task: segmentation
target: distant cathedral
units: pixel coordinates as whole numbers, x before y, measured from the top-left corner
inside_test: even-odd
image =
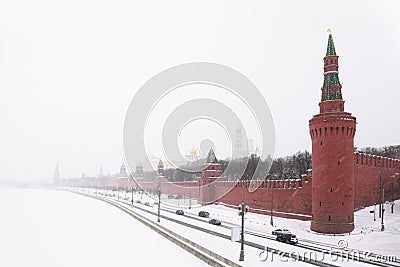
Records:
[[[240,124],[236,126],[235,133],[234,145],[233,149],[233,153],[232,158],[234,159],[247,157],[248,155],[248,146],[247,141],[243,135],[243,130],[241,125]]]
[[[191,150],[190,150],[188,155],[185,156],[185,159],[189,162],[195,161],[199,159],[200,157],[197,152],[197,151],[194,146],[193,146]]]
[[[245,158],[253,154],[255,154],[259,155],[260,153],[259,148],[254,149],[254,142],[253,138],[250,137],[246,139],[246,138],[243,133],[243,129],[241,125],[239,124],[238,124],[235,129],[234,145],[232,158],[234,159]]]

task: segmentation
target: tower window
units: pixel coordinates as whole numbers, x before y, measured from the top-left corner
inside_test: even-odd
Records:
[[[322,202],[320,200],[320,206],[322,206]]]
[[[348,220],[350,221],[350,216],[348,216]]]
[[[330,192],[333,192],[332,186],[330,189]]]
[[[322,147],[322,140],[320,144]]]
[[[340,167],[340,161],[339,159],[338,164]]]
[[[331,217],[332,216],[328,215],[328,221],[331,221]]]
[[[341,204],[342,202],[342,206],[344,206],[344,202],[342,200]]]

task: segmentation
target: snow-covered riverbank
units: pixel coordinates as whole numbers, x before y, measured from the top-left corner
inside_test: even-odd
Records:
[[[190,254],[117,209],[103,202],[62,191],[39,189],[0,188],[0,266],[97,266],[207,266],[206,264]]]

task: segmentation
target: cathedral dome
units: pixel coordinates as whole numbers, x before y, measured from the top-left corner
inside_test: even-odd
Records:
[[[238,132],[241,132],[242,130],[242,126],[239,124],[238,124],[235,129],[237,133]]]
[[[197,150],[193,147],[195,146],[193,146],[189,153],[192,155],[196,155],[197,154]]]

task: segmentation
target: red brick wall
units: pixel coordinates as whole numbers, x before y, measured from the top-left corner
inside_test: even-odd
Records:
[[[277,180],[271,181],[264,181],[258,189],[253,192],[248,191],[249,183],[244,181],[244,198],[245,204],[249,206],[252,212],[269,214],[271,206],[271,192],[273,199],[273,211],[280,212],[279,214],[274,214],[277,216],[284,217],[288,217],[300,219],[309,219],[309,216],[301,216],[303,215],[311,215],[311,177],[303,176],[302,179],[281,181]],[[236,206],[242,202],[242,184],[241,182],[235,185],[229,193],[221,197],[218,201],[224,203]],[[216,182],[216,194],[222,194],[226,189],[226,187],[232,187],[235,182]]]
[[[371,206],[375,203],[379,203],[380,174],[382,177],[385,200],[391,200],[400,199],[400,160],[398,160],[359,153],[354,153],[355,193],[355,210],[357,210],[367,206]]]
[[[248,189],[249,183],[244,183],[245,187],[244,194],[245,204],[249,206],[251,212],[266,214],[270,214],[271,198],[271,191],[273,195],[273,206],[274,216],[299,219],[305,220],[310,219],[312,200],[312,171],[309,171],[308,175],[304,175],[301,179],[296,180],[278,181],[280,180],[262,182],[260,187],[252,193]],[[354,206],[355,210],[378,203],[379,199],[379,177],[382,173],[383,185],[385,192],[385,200],[400,199],[400,160],[391,159],[359,153],[354,153]],[[189,182],[161,183],[163,193],[195,198],[201,200],[202,194],[207,192],[201,192],[200,182],[201,178],[197,181]],[[233,187],[228,193],[220,197],[217,201],[230,205],[236,206],[240,204],[242,200],[242,194],[241,183],[231,182],[214,182],[214,194],[219,195],[228,190],[228,188]],[[129,189],[136,184],[125,179],[112,179],[106,183],[102,183],[93,179],[93,181],[79,182],[75,181],[75,186],[99,188],[108,187],[109,189],[114,188],[124,188]],[[149,182],[144,182],[140,184],[144,190],[156,189],[156,183]]]

